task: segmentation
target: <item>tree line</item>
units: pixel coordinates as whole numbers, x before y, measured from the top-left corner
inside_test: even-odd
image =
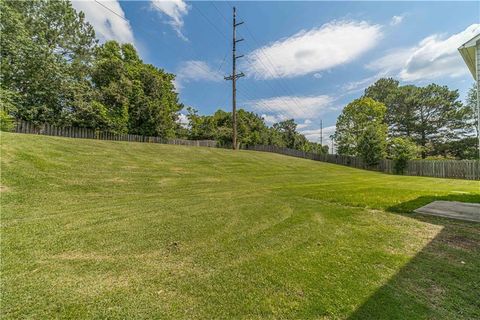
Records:
[[[318,143],[308,141],[306,137],[297,131],[297,125],[293,119],[290,119],[273,124],[271,127],[267,126],[263,118],[256,114],[240,108],[237,112],[237,127],[238,143],[241,145],[270,145],[294,149],[321,154],[328,153],[328,146],[322,146]],[[190,139],[212,139],[217,141],[219,145],[226,146],[231,145],[232,137],[232,113],[221,110],[216,111],[213,115],[199,115],[197,110],[188,107],[188,129],[185,129],[184,136]]]
[[[180,102],[173,83],[175,75],[142,61],[133,45],[110,41],[99,45],[93,28],[85,19],[84,12],[76,12],[69,1],[63,0],[13,1],[0,0],[0,56],[1,60],[0,81],[1,99],[0,120],[2,127],[8,127],[14,118],[21,119],[38,124],[47,123],[59,126],[75,126],[97,129],[119,134],[127,133],[165,138],[214,139],[225,145],[231,144],[232,130],[231,113],[220,110],[209,116],[201,116],[192,108],[188,109],[189,126],[179,124],[179,112],[185,107]],[[314,152],[326,152],[326,148],[310,142],[296,130],[296,123],[291,119],[268,127],[263,119],[256,114],[239,109],[238,114],[239,142],[244,145],[269,144]]]
[[[336,131],[334,136],[339,154],[344,155],[361,157],[370,165],[376,165],[380,159],[387,157],[397,159],[403,164],[408,159],[419,157],[424,158],[433,158],[440,157],[444,158],[473,159],[478,158],[478,122],[476,112],[476,95],[475,86],[470,89],[466,103],[462,103],[459,99],[459,94],[457,90],[451,90],[446,86],[432,84],[422,87],[411,85],[400,85],[397,80],[390,78],[382,78],[366,89],[362,97],[353,101],[346,106],[338,118],[336,125]]]

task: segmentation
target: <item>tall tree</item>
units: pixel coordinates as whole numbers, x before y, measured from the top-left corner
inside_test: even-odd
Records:
[[[385,147],[385,143],[387,127],[384,121],[386,110],[385,105],[368,97],[364,97],[355,100],[347,105],[343,110],[337,120],[336,127],[335,138],[338,154],[352,156],[365,156],[371,150],[380,150],[379,153],[383,155]],[[373,143],[378,143],[378,146],[370,145]],[[368,150],[365,149],[368,144]]]
[[[296,132],[297,125],[292,118],[278,123],[273,124],[273,129],[279,132],[281,135],[286,147],[294,149],[296,148],[296,144],[297,140],[296,137],[298,133]]]
[[[85,83],[87,74],[93,57],[93,52],[96,45],[94,30],[85,20],[83,13],[77,13],[72,7],[70,2],[65,0],[53,0],[21,1],[1,0],[0,5],[0,31],[3,35],[0,39],[0,57],[2,67],[0,73],[1,86],[19,95],[16,116],[30,121],[41,122],[61,123],[68,119],[67,115],[76,102],[78,93],[90,88]]]
[[[232,130],[232,120],[231,113],[221,110],[216,111],[213,115],[201,116],[194,108],[188,108],[189,113],[187,117],[189,119],[190,133],[190,138],[195,139],[212,139],[216,140],[221,144],[226,146],[231,144]],[[242,145],[248,145],[267,144],[269,132],[267,127],[261,117],[254,113],[239,109],[237,113],[238,142]]]
[[[426,158],[428,150],[433,148],[435,144],[442,143],[455,138],[457,133],[455,130],[461,129],[462,104],[458,99],[459,95],[457,90],[450,90],[445,86],[440,86],[436,84],[430,84],[420,90],[418,98],[418,106],[415,112],[416,118],[413,137],[422,148],[422,158]]]
[[[479,119],[477,103],[477,85],[474,83],[470,89],[469,89],[465,105],[466,112],[465,116],[467,125],[467,134],[475,134],[478,140],[480,134],[479,129],[478,119]]]
[[[463,139],[471,128],[471,120],[468,120],[471,115],[470,109],[458,100],[458,91],[448,89],[448,87],[431,84],[425,87],[419,87],[412,85],[399,86],[398,80],[390,79],[380,79],[374,84],[365,90],[365,96],[373,98],[385,104],[387,108],[385,119],[387,124],[390,137],[405,137],[412,138],[415,142],[423,147],[422,156],[435,155],[440,145],[450,141]]]
[[[174,75],[165,72],[152,65],[144,64],[131,44],[120,44],[115,41],[108,41],[97,49],[95,62],[92,73],[92,80],[96,93],[94,100],[106,110],[108,121],[108,129],[121,133],[129,132],[135,134],[155,136],[160,136],[168,138],[174,137],[178,126],[178,113],[183,107],[178,101],[178,95],[175,91],[173,83]]]
[[[263,119],[255,113],[240,109],[237,113],[237,125],[239,138],[239,142],[243,145],[255,145],[266,144],[268,134],[267,127]]]
[[[369,97],[384,104],[387,108],[385,116],[385,121],[389,127],[389,136],[411,136],[414,130],[415,114],[415,109],[418,92],[418,88],[412,85],[400,86],[398,81],[391,78],[383,78],[378,80],[372,85],[365,90],[364,97]]]

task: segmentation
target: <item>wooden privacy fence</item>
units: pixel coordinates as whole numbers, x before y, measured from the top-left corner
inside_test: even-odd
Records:
[[[476,160],[412,160],[408,162],[407,167],[404,172],[404,175],[437,177],[442,178],[453,178],[473,180],[480,180],[480,161]],[[365,165],[362,159],[354,157],[328,154],[323,155],[281,147],[258,145],[256,146],[247,146],[243,149],[258,151],[271,152],[291,156],[325,162],[353,167],[363,169],[377,171],[392,174],[394,173],[393,160],[387,159],[382,159],[378,165],[372,166]]]
[[[60,127],[48,124],[36,125],[26,121],[18,120],[15,127],[14,131],[18,133],[36,134],[74,138],[123,141],[140,142],[169,144],[191,146],[216,147],[216,141],[212,140],[197,140],[175,139],[165,139],[160,137],[129,134],[117,134],[110,132],[87,128],[75,127]]]

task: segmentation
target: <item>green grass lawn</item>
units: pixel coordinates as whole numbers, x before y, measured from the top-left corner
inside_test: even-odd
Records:
[[[267,153],[136,143],[87,140],[1,133],[1,316],[6,319],[12,318],[213,319],[480,319],[480,224],[412,214],[412,210],[435,199],[480,202],[480,182],[389,175]]]

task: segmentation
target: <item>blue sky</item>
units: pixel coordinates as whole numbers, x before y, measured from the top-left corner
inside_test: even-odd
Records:
[[[246,23],[238,28],[238,36],[246,40],[239,43],[237,53],[246,55],[239,62],[238,69],[247,75],[238,81],[238,106],[263,115],[269,124],[288,118],[294,118],[299,125],[299,129],[313,142],[319,139],[319,120],[324,120],[324,142],[329,143],[328,135],[333,133],[335,121],[343,106],[361,95],[366,86],[383,76],[391,76],[404,83],[423,85],[433,82],[458,89],[463,100],[473,80],[456,49],[480,31],[480,3],[475,1],[469,2],[332,2],[316,1],[312,2],[194,1],[175,0],[171,1],[101,1],[102,5],[95,1],[74,1],[74,7],[85,12],[87,20],[93,25],[100,40],[114,39],[135,44],[143,60],[177,75],[176,86],[183,104],[196,108],[202,114],[209,114],[220,108],[231,110],[231,83],[222,78],[231,72],[231,26],[232,6],[236,6],[238,19]]]

